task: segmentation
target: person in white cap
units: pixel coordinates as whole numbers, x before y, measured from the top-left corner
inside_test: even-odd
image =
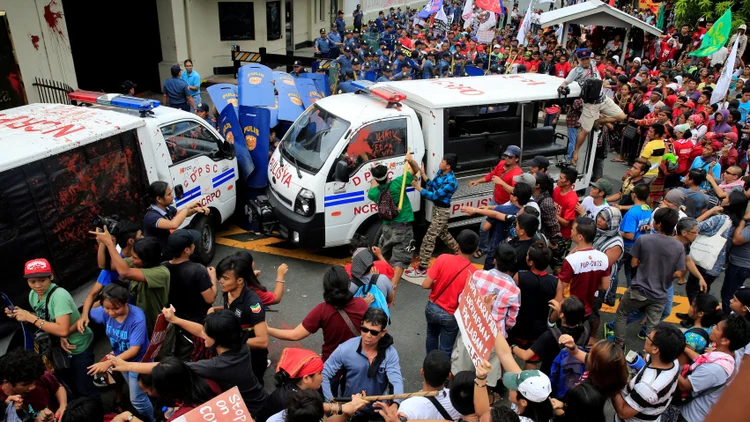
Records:
[[[738,32],[731,37],[727,45],[731,48],[738,37],[740,37],[738,45],[738,57],[744,56],[744,52],[747,45],[748,38],[746,34],[747,27],[746,24],[743,24],[738,27]]]

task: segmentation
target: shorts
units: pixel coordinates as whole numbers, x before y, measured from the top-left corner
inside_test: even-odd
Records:
[[[384,224],[382,227],[382,233],[378,244],[384,256],[390,256],[389,261],[392,267],[399,267],[405,269],[409,267],[412,261],[413,253],[416,248],[414,238],[412,226],[410,223],[396,223],[392,224]]]
[[[604,102],[597,104],[583,104],[582,113],[579,120],[581,127],[581,129],[587,132],[591,132],[595,121],[599,119],[601,113],[608,117],[615,117],[624,113],[622,110],[611,98],[605,98]]]
[[[553,254],[552,261],[550,265],[552,269],[557,269],[561,268],[564,260],[571,248],[572,244],[572,239],[559,238],[557,244],[557,248],[552,249]]]

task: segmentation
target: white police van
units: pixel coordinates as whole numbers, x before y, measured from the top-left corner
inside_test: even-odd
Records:
[[[235,211],[238,172],[233,144],[225,141],[216,130],[196,115],[169,107],[159,107],[158,101],[118,95],[83,91],[69,93],[69,99],[85,106],[54,104],[33,104],[0,111],[0,249],[5,275],[0,287],[14,302],[28,294],[28,287],[22,278],[24,261],[42,256],[52,263],[57,283],[69,290],[80,304],[97,272],[95,239],[89,234],[97,217],[117,216],[140,222],[147,208],[146,189],[153,181],[167,181],[173,188],[177,209],[196,201],[212,210],[208,216],[197,214],[183,224],[199,230],[202,236],[197,249],[203,261],[210,261],[215,251],[215,230]],[[16,324],[0,324],[0,337],[5,337]]]
[[[315,102],[293,124],[270,159],[268,199],[277,219],[280,236],[300,245],[315,247],[329,247],[346,244],[358,232],[373,241],[380,227],[376,205],[366,197],[371,181],[370,167],[379,162],[391,168],[391,176],[399,176],[404,170],[404,154],[411,149],[415,161],[424,162],[429,177],[435,176],[444,153],[456,153],[459,161],[455,173],[460,185],[451,202],[451,227],[478,223],[480,219],[460,213],[461,205],[476,206],[488,205],[495,185],[490,183],[469,187],[469,182],[488,172],[497,165],[507,145],[519,145],[522,150],[522,161],[541,155],[561,158],[565,155],[567,138],[550,127],[543,127],[539,119],[541,104],[561,101],[557,90],[563,80],[553,76],[537,74],[514,74],[509,75],[420,80],[361,85],[359,93],[335,95]],[[577,169],[581,173],[576,184],[579,189],[589,184],[595,148],[583,147]],[[422,200],[413,187],[407,185],[406,192],[419,222],[427,222],[431,215],[432,202]],[[568,99],[580,96],[580,86],[573,84]]]

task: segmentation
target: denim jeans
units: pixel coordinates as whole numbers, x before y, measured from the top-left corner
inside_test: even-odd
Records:
[[[426,350],[428,354],[432,351],[438,349],[442,352],[450,359],[452,351],[459,330],[457,322],[454,316],[450,314],[431,301],[428,301],[426,306],[425,313],[427,323]]]
[[[625,274],[626,284],[628,288],[631,286],[633,277],[635,276],[635,269],[631,267],[631,261],[632,255],[630,254],[631,246],[625,246],[623,256],[619,262],[618,260],[618,268],[623,268],[623,273]],[[615,297],[619,283],[619,271],[611,278],[610,286],[606,293],[605,298]]]
[[[552,122],[559,117],[559,113],[552,114],[546,113],[545,116],[543,124],[544,127],[550,126],[555,127],[556,125],[557,124],[553,125]]]
[[[569,128],[571,127],[567,128],[568,132],[568,138],[569,138],[567,150],[567,158],[570,160],[572,157],[577,139],[578,132],[578,128]]]
[[[132,405],[140,415],[150,422],[155,422],[153,406],[147,394],[141,390],[138,384],[138,373],[132,372],[123,372],[122,374],[129,388],[129,394]]]
[[[85,351],[71,356],[69,369],[62,371],[58,374],[60,378],[70,389],[73,392],[74,398],[84,397],[99,398],[100,396],[99,392],[93,384],[93,378],[87,374],[88,367],[94,364],[93,343]]]
[[[729,263],[725,273],[724,280],[721,291],[721,296],[722,308],[727,315],[731,312],[729,305],[730,300],[734,297],[735,293],[739,287],[743,285],[746,280],[750,277],[750,268],[745,268]]]
[[[487,252],[489,248],[488,242],[489,240],[490,232],[483,230],[483,226],[488,217],[484,217],[480,223],[479,240],[479,244],[478,248],[480,251]],[[489,206],[495,206],[497,205],[494,199],[490,201]]]

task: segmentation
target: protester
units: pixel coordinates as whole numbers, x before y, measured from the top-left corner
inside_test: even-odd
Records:
[[[161,247],[165,249],[170,232],[177,229],[182,225],[186,218],[198,213],[208,214],[209,210],[200,206],[198,200],[183,208],[178,212],[174,205],[174,194],[172,189],[167,182],[158,181],[151,183],[147,189],[147,193],[151,204],[144,217],[143,235],[146,237],[154,237],[158,240]]]
[[[19,405],[16,410],[17,420],[26,421],[33,421],[46,409],[54,414],[54,419],[59,419],[66,411],[68,403],[68,395],[66,390],[51,372],[47,371],[41,357],[33,351],[21,349],[13,349],[0,358],[0,379],[2,383],[0,391],[0,398],[5,406],[15,402]]]

